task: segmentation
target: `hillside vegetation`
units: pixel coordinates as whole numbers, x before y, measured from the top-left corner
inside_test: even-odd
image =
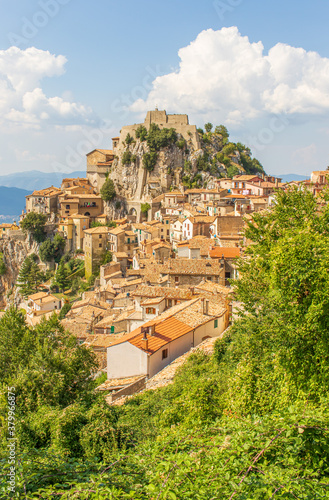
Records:
[[[6,386],[15,386],[17,395],[17,447],[19,462],[17,475],[19,499],[132,499],[255,500],[288,499],[309,500],[329,498],[329,410],[328,401],[329,355],[329,195],[324,192],[322,204],[317,203],[311,193],[292,190],[288,193],[278,192],[276,205],[270,213],[252,215],[245,236],[252,242],[239,266],[241,278],[235,285],[236,297],[242,304],[240,317],[221,340],[216,341],[214,355],[194,354],[179,370],[172,385],[132,397],[122,406],[110,407],[92,389],[98,383],[85,378],[93,365],[92,355],[82,345],[75,350],[73,338],[65,334],[55,318],[33,329],[26,326],[22,317],[14,310],[8,312],[0,322],[2,413],[6,413]],[[2,455],[2,486],[7,472],[5,430],[3,426]]]

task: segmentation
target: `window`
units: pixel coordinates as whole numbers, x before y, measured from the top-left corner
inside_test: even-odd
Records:
[[[218,326],[218,319],[215,319],[214,322],[214,328],[217,328]]]
[[[128,245],[130,242],[130,238],[128,238]]]
[[[102,243],[100,243],[99,246],[99,248],[102,248]]]
[[[66,205],[66,210],[69,209],[70,209],[70,205]]]
[[[175,276],[175,283],[178,283],[179,281],[179,277],[177,276]]]
[[[166,224],[169,224],[169,220],[166,220]]]
[[[168,356],[168,349],[164,349],[163,351],[162,349],[162,360],[167,358]]]
[[[155,314],[156,312],[155,308],[149,307],[150,308],[146,308],[146,314]]]
[[[115,327],[113,326],[111,326],[111,333],[114,333]]]
[[[102,235],[99,235],[99,239],[103,238],[102,237]]]

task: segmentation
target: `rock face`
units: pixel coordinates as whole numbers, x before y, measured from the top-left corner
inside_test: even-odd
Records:
[[[19,273],[20,267],[28,255],[32,253],[38,253],[38,247],[36,243],[31,243],[27,238],[27,240],[21,235],[17,235],[17,237],[0,239],[0,251],[3,255],[3,259],[6,266],[6,273],[2,276],[0,276],[0,308],[3,309],[11,303],[13,304],[17,303],[17,294],[10,294],[9,298],[8,295],[13,289]]]

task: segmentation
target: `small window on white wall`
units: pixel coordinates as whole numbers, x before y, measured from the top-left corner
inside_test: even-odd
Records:
[[[162,349],[162,359],[166,359],[168,356],[168,349],[164,349],[163,351]]]

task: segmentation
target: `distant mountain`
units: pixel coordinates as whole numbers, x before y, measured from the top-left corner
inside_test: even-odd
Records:
[[[17,220],[22,211],[25,207],[25,196],[31,193],[31,190],[19,189],[14,187],[10,188],[2,186],[0,186],[0,223],[5,222],[11,222],[9,221],[15,219]]]
[[[282,178],[282,182],[287,182],[298,181],[307,180],[311,177],[310,176],[306,176],[295,174],[288,174],[284,175],[279,175],[276,177]]]
[[[46,188],[52,186],[60,187],[62,179],[69,177],[86,177],[86,171],[77,171],[69,173],[55,172],[43,172],[35,170],[30,171],[15,173],[3,176],[0,176],[0,186],[9,187],[13,187],[32,191]]]

